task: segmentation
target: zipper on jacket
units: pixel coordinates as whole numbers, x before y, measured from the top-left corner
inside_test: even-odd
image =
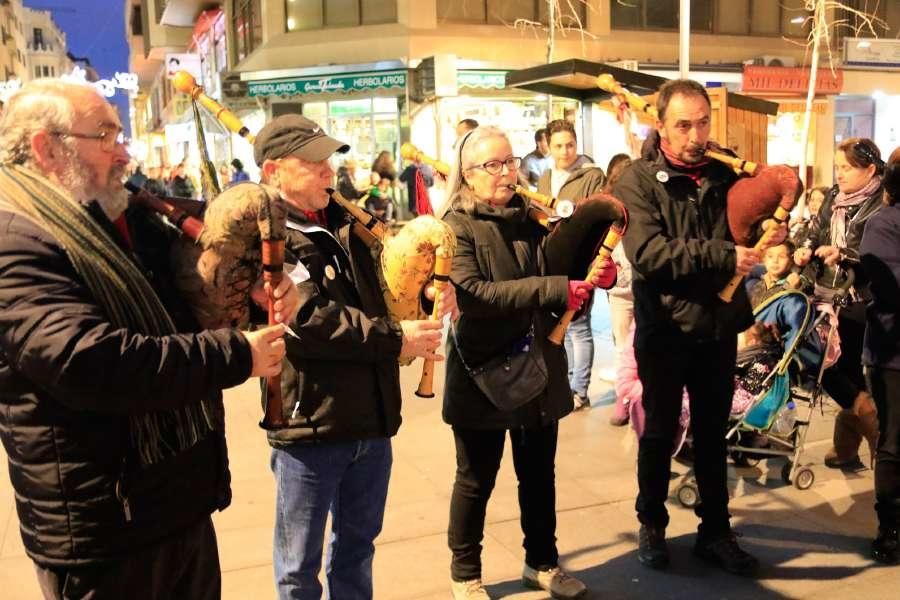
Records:
[[[122,494],[122,484],[121,480],[116,481],[115,491],[116,497],[122,505],[126,523],[127,522],[132,522],[132,517],[129,500],[126,494]]]

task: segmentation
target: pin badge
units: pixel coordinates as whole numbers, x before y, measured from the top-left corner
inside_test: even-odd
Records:
[[[326,265],[324,270],[326,278],[330,280],[334,280],[336,276],[335,268],[331,265]]]
[[[669,179],[667,172],[661,170],[656,173],[656,178],[659,182],[664,183],[666,183]]]

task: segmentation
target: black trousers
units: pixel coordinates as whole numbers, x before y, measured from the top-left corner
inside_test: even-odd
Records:
[[[452,553],[451,578],[457,581],[465,581],[481,577],[481,552],[487,503],[492,492],[501,461],[506,434],[506,430],[480,430],[460,428],[453,426],[457,458],[457,470],[451,499],[448,544]],[[525,563],[534,568],[549,568],[557,565],[555,498],[555,458],[559,426],[555,423],[541,429],[515,429],[509,431],[515,471],[517,476],[521,527],[524,535]]]
[[[874,368],[868,369],[872,392],[878,410],[879,428],[880,433],[876,455],[875,478],[875,489],[876,499],[875,508],[881,528],[896,529],[900,526],[900,370]]]
[[[144,548],[117,560],[96,565],[70,568],[45,567],[35,564],[39,584],[45,600],[167,600],[179,598],[195,600],[216,600],[221,598],[221,575],[215,534],[211,520],[207,517],[179,534],[150,547]]]
[[[865,329],[865,302],[855,302],[841,309],[838,316],[838,333],[840,340],[841,354],[837,362],[823,373],[822,385],[827,393],[843,408],[847,409],[852,407],[855,399],[859,392],[866,390],[866,383],[861,362]]]
[[[635,353],[639,377],[643,386],[642,401],[646,419],[643,435],[639,441],[638,464],[639,493],[636,502],[636,510],[641,524],[662,528],[668,526],[669,516],[665,506],[669,487],[671,458],[682,401],[682,390],[686,387],[690,398],[691,428],[695,458],[695,473],[701,500],[694,512],[701,518],[700,534],[716,537],[729,531],[728,494],[726,476],[726,429],[733,395],[736,340],[733,336],[728,341],[688,344],[676,347],[664,347],[660,344],[649,348],[636,348]]]

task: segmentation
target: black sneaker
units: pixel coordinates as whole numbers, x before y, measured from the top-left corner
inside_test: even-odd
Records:
[[[659,570],[664,569],[669,565],[669,553],[665,537],[665,529],[645,525],[641,525],[639,532],[639,540],[638,559],[640,563],[648,567]]]
[[[737,542],[735,532],[729,532],[723,536],[710,539],[706,539],[698,534],[694,549],[695,555],[736,575],[747,576],[753,575],[757,570],[759,566],[758,560],[740,548]]]
[[[878,535],[871,545],[873,559],[880,563],[891,565],[895,565],[900,563],[900,536],[897,529],[887,529],[879,528]]]

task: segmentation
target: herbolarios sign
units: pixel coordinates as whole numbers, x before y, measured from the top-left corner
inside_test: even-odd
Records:
[[[376,72],[302,78],[281,80],[250,82],[248,86],[248,96],[282,96],[325,93],[343,93],[365,91],[379,89],[402,88],[406,86],[406,71],[391,71],[389,72]]]

